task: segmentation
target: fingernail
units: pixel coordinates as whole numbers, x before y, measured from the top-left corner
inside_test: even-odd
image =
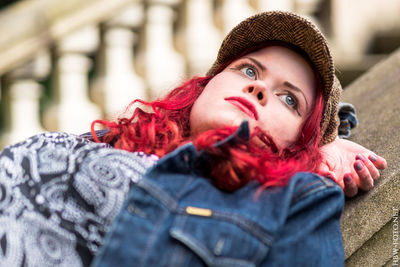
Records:
[[[333,179],[332,175],[329,174],[325,176],[328,180],[329,179],[333,180]]]
[[[362,160],[360,161],[365,162],[365,160],[364,156],[360,155],[357,155],[356,158],[358,160]]]
[[[353,178],[349,175],[345,175],[344,178],[344,182],[346,183],[350,183],[352,179]]]
[[[354,164],[356,170],[359,171],[361,170],[363,166],[362,165],[360,162],[356,162],[355,165]]]
[[[373,162],[375,162],[377,160],[375,156],[371,155],[370,154],[369,159]]]

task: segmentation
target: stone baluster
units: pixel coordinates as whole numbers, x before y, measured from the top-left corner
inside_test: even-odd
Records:
[[[177,53],[174,47],[173,32],[173,25],[175,12],[173,8],[179,1],[177,0],[149,0],[146,15],[144,51],[142,51],[141,62],[143,64],[146,81],[150,88],[150,99],[163,96],[166,92],[180,83],[185,74],[185,65],[183,57]]]
[[[312,21],[322,30],[324,30],[320,22],[316,16],[315,18],[315,14],[321,1],[322,0],[296,0],[295,3],[295,11],[305,17],[306,17]]]
[[[224,0],[221,7],[219,9],[218,14],[222,19],[222,24],[223,32],[226,34],[235,26],[244,19],[256,13],[256,12],[250,5],[248,0]]]
[[[369,1],[367,6],[363,1],[354,1],[336,0],[331,3],[332,16],[331,19],[332,24],[331,27],[331,40],[332,38],[331,46],[333,46],[335,53],[335,61],[347,63],[361,61],[363,66],[365,63],[365,57],[363,60],[363,55],[367,49],[371,37],[376,34],[376,26],[379,20],[384,20],[388,19],[392,21],[396,21],[394,16],[392,17],[381,1]],[[396,10],[395,6],[389,5],[393,11],[397,11],[397,17],[399,17],[399,8]],[[386,14],[383,16],[380,14]]]
[[[294,7],[294,2],[298,0],[278,0],[280,1],[274,0],[258,0],[257,3],[258,9],[260,12],[276,10],[289,11],[293,11]]]
[[[185,13],[184,41],[184,49],[188,62],[188,72],[190,75],[204,75],[211,66],[216,57],[219,46],[222,40],[222,35],[214,25],[213,22],[213,9],[212,0],[188,0],[185,4]]]
[[[145,85],[141,77],[137,76],[134,66],[134,44],[136,35],[132,29],[137,29],[143,21],[143,9],[141,5],[133,4],[103,26],[102,37],[98,67],[98,76],[91,91],[93,100],[102,107],[106,116],[110,117],[114,117],[121,114],[130,102],[137,98],[142,99],[147,98]]]
[[[50,57],[48,53],[44,52],[40,52],[36,58],[19,68],[6,75],[3,80],[5,84],[3,88],[3,95],[2,99],[3,105],[4,133],[1,139],[1,147],[21,141],[28,137],[44,131],[40,123],[39,108],[39,99],[42,93],[42,85],[38,82],[48,75],[50,68]]]
[[[295,6],[296,12],[301,13],[299,14],[307,15],[311,17],[313,13],[317,10],[319,3],[320,5],[321,0],[296,0],[295,2]]]
[[[99,108],[88,100],[88,72],[91,66],[91,61],[87,54],[92,53],[96,48],[98,44],[98,32],[96,28],[91,26],[82,29],[68,36],[60,42],[56,50],[56,69],[54,74],[56,82],[54,86],[55,94],[54,104],[46,110],[44,120],[46,128],[50,130],[66,131],[72,133],[79,134],[90,130],[90,125],[93,120],[101,118],[101,113]]]

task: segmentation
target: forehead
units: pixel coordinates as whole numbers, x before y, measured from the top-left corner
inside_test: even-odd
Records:
[[[241,57],[251,56],[262,57],[266,57],[271,58],[278,59],[278,62],[291,61],[302,65],[306,65],[309,69],[313,70],[312,64],[306,55],[292,48],[285,45],[267,45],[255,49],[255,50],[244,53]]]

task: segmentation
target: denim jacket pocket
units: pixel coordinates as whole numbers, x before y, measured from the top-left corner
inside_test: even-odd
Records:
[[[229,221],[229,216],[221,219],[216,216],[200,216],[183,214],[185,215],[177,215],[170,230],[170,236],[188,249],[200,258],[203,262],[199,262],[197,257],[193,257],[192,253],[182,253],[178,258],[185,258],[184,262],[189,264],[186,266],[202,266],[205,264],[208,266],[245,267],[256,266],[266,257],[269,249],[269,244],[265,244],[262,240],[245,229],[240,225],[240,223],[234,223],[240,221],[239,215],[232,215],[233,220]],[[242,221],[242,225],[246,225],[246,221]]]

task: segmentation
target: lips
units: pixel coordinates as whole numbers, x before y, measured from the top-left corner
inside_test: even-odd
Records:
[[[237,107],[250,117],[255,119],[258,120],[258,113],[254,105],[250,102],[244,98],[240,97],[229,97],[224,99]]]

